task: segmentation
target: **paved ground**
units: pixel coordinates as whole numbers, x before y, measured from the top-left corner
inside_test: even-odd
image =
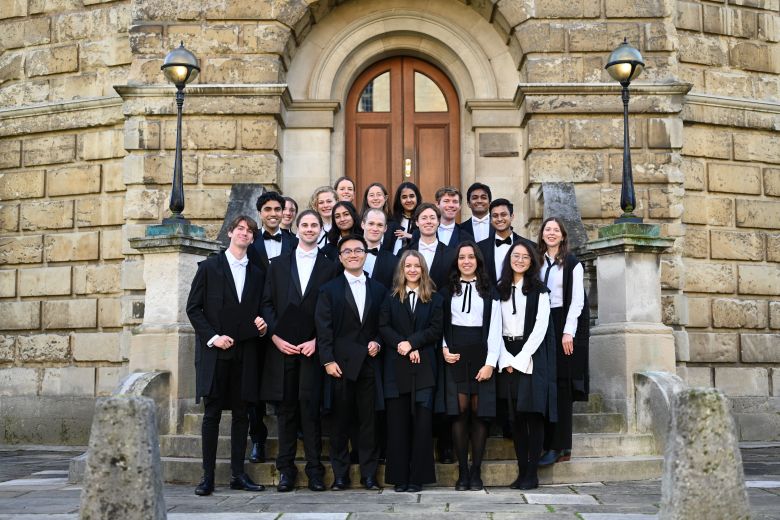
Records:
[[[543,487],[531,492],[523,493],[505,488],[492,488],[479,492],[456,492],[450,489],[432,488],[417,494],[395,493],[390,488],[379,492],[355,491],[315,493],[304,490],[284,494],[271,490],[260,493],[237,492],[219,487],[211,497],[195,497],[192,486],[165,485],[165,498],[170,520],[335,520],[415,518],[458,520],[539,518],[546,519],[615,520],[648,520],[656,517],[661,496],[659,480],[634,482],[602,483],[597,482]],[[81,452],[59,448],[0,446],[0,520],[69,520],[77,518],[81,487],[67,484],[68,459]],[[760,445],[745,445],[742,454],[754,519],[780,520],[780,443]]]

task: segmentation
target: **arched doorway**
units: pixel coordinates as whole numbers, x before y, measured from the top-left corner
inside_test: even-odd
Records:
[[[460,183],[459,106],[458,96],[452,84],[442,71],[428,62],[410,56],[400,56],[383,60],[366,69],[355,81],[349,91],[345,113],[345,127],[346,175],[356,181],[359,197],[371,182],[382,182],[392,194],[401,182],[412,181],[420,187],[424,200],[433,202],[435,191],[442,186],[449,185],[458,187]]]

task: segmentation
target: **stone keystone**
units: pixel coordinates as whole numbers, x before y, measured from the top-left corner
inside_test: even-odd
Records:
[[[81,497],[80,519],[84,520],[111,519],[133,520],[166,519],[166,510],[162,488],[162,474],[155,414],[155,405],[152,399],[144,397],[112,397],[97,399],[87,455],[84,485]]]
[[[738,446],[735,424],[730,414],[728,401],[724,394],[713,388],[694,388],[680,391],[673,396],[671,427],[665,451],[662,485],[662,500],[659,518],[681,520],[694,519],[722,520],[750,519],[750,509],[743,475],[741,455]]]

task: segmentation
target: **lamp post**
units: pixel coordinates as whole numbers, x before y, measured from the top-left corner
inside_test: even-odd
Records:
[[[642,218],[634,214],[636,203],[631,162],[629,136],[628,108],[629,100],[629,86],[632,80],[638,77],[644,69],[643,59],[639,51],[633,47],[625,40],[610,54],[606,68],[611,77],[620,83],[622,87],[622,98],[624,110],[624,129],[623,162],[621,200],[621,207],[624,213],[614,222],[619,223],[642,223]]]
[[[163,224],[188,223],[182,214],[184,207],[184,197],[182,167],[181,135],[182,115],[182,110],[184,99],[184,87],[198,76],[200,69],[197,57],[186,49],[181,41],[180,46],[167,54],[161,67],[166,79],[175,85],[177,89],[176,97],[177,113],[176,147],[172,189],[169,207],[172,216],[163,220]]]

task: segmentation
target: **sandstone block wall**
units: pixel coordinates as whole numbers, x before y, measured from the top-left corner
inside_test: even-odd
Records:
[[[130,330],[144,318],[143,260],[127,241],[167,215],[175,142],[174,88],[166,85],[159,68],[166,53],[181,41],[201,59],[202,74],[186,91],[183,128],[185,215],[217,237],[233,183],[283,185],[285,128],[292,102],[284,86],[292,60],[310,60],[298,51],[316,23],[330,16],[339,17],[339,2],[306,1],[0,0],[0,400],[4,438],[20,442],[85,442],[93,397],[107,394],[126,371]],[[539,187],[545,181],[573,182],[588,234],[619,215],[623,127],[619,88],[604,70],[607,56],[625,37],[642,51],[648,67],[632,88],[630,140],[639,216],[661,225],[663,234],[677,238],[674,250],[662,258],[664,321],[675,329],[680,374],[692,384],[717,385],[731,397],[742,439],[777,439],[780,365],[780,143],[780,6],[778,0],[723,1],[503,0],[464,2],[491,25],[516,62],[518,83],[517,118],[521,122],[520,171],[506,171],[500,158],[476,163],[476,174],[524,194],[514,223],[523,234],[536,235],[543,210]],[[296,126],[304,129],[308,113],[297,105]],[[343,154],[343,143],[333,138],[330,151]]]

